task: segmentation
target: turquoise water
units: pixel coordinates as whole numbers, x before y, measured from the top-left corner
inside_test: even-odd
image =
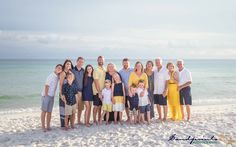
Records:
[[[63,63],[64,59],[60,59],[56,60],[0,60],[0,103],[0,109],[24,108],[31,107],[40,107],[40,94],[44,85],[46,78],[53,70],[55,65],[59,63]],[[185,66],[192,72],[193,82],[192,86],[193,104],[196,105],[231,103],[236,103],[236,98],[235,94],[236,90],[236,60],[185,60]],[[117,69],[121,69],[121,60],[106,60],[106,64],[111,62],[116,63]],[[86,60],[85,64],[91,64],[96,66],[96,60]],[[136,60],[131,60],[131,65],[133,66]],[[141,60],[143,64],[148,60]],[[55,105],[57,105],[57,101],[58,97],[56,97]],[[166,64],[167,60],[164,60],[164,64]]]

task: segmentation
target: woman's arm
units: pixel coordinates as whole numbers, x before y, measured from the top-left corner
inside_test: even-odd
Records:
[[[62,88],[65,78],[65,73],[63,71],[60,75],[59,88],[59,93],[61,97],[62,95]]]

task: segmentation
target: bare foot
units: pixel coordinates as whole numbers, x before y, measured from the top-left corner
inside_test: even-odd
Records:
[[[90,124],[88,123],[87,122],[86,127],[90,127]]]
[[[46,128],[42,128],[43,132],[47,132],[47,129]]]
[[[114,121],[114,124],[118,124],[117,121]]]
[[[49,126],[49,128],[47,128],[47,131],[51,131],[52,130]]]
[[[111,123],[107,122],[106,121],[106,125],[109,125]]]
[[[123,124],[123,122],[121,121],[119,121],[122,126]]]
[[[79,121],[77,124],[79,125],[83,125],[83,123]]]
[[[73,129],[75,129],[75,127],[73,126],[70,127]]]
[[[66,127],[64,129],[65,131],[69,131],[67,130],[70,128]]]

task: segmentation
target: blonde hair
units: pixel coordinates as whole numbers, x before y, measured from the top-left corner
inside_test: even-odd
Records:
[[[116,70],[117,72],[116,65],[110,62],[109,64],[108,62],[107,69],[108,73],[109,72],[108,68],[111,64],[113,67],[115,72]]]

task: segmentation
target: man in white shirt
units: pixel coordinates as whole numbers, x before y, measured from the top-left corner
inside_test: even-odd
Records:
[[[156,64],[156,69],[154,71],[154,104],[156,104],[159,117],[159,120],[161,120],[165,121],[167,118],[167,87],[168,81],[170,78],[168,72],[166,68],[162,66],[162,59],[160,58],[158,58],[155,60]],[[161,106],[163,106],[164,116],[162,120]]]
[[[59,79],[59,75],[62,71],[62,66],[63,65],[59,64],[55,67],[54,72],[53,72],[48,76],[43,89],[42,94],[42,98],[41,111],[42,109],[41,116],[41,120],[42,128],[44,132],[51,130],[50,125],[51,118],[51,114],[53,109],[54,102],[54,98],[58,83]],[[46,126],[48,127],[45,127],[45,119],[46,121]]]
[[[190,119],[190,105],[192,105],[191,86],[190,88],[190,86],[192,82],[192,78],[191,74],[184,66],[184,62],[183,60],[179,60],[178,59],[177,64],[179,71],[179,78],[178,89],[180,93],[180,100],[182,115],[182,119],[184,119],[184,114],[183,105],[186,105],[186,109],[188,117],[187,118],[188,122]]]

